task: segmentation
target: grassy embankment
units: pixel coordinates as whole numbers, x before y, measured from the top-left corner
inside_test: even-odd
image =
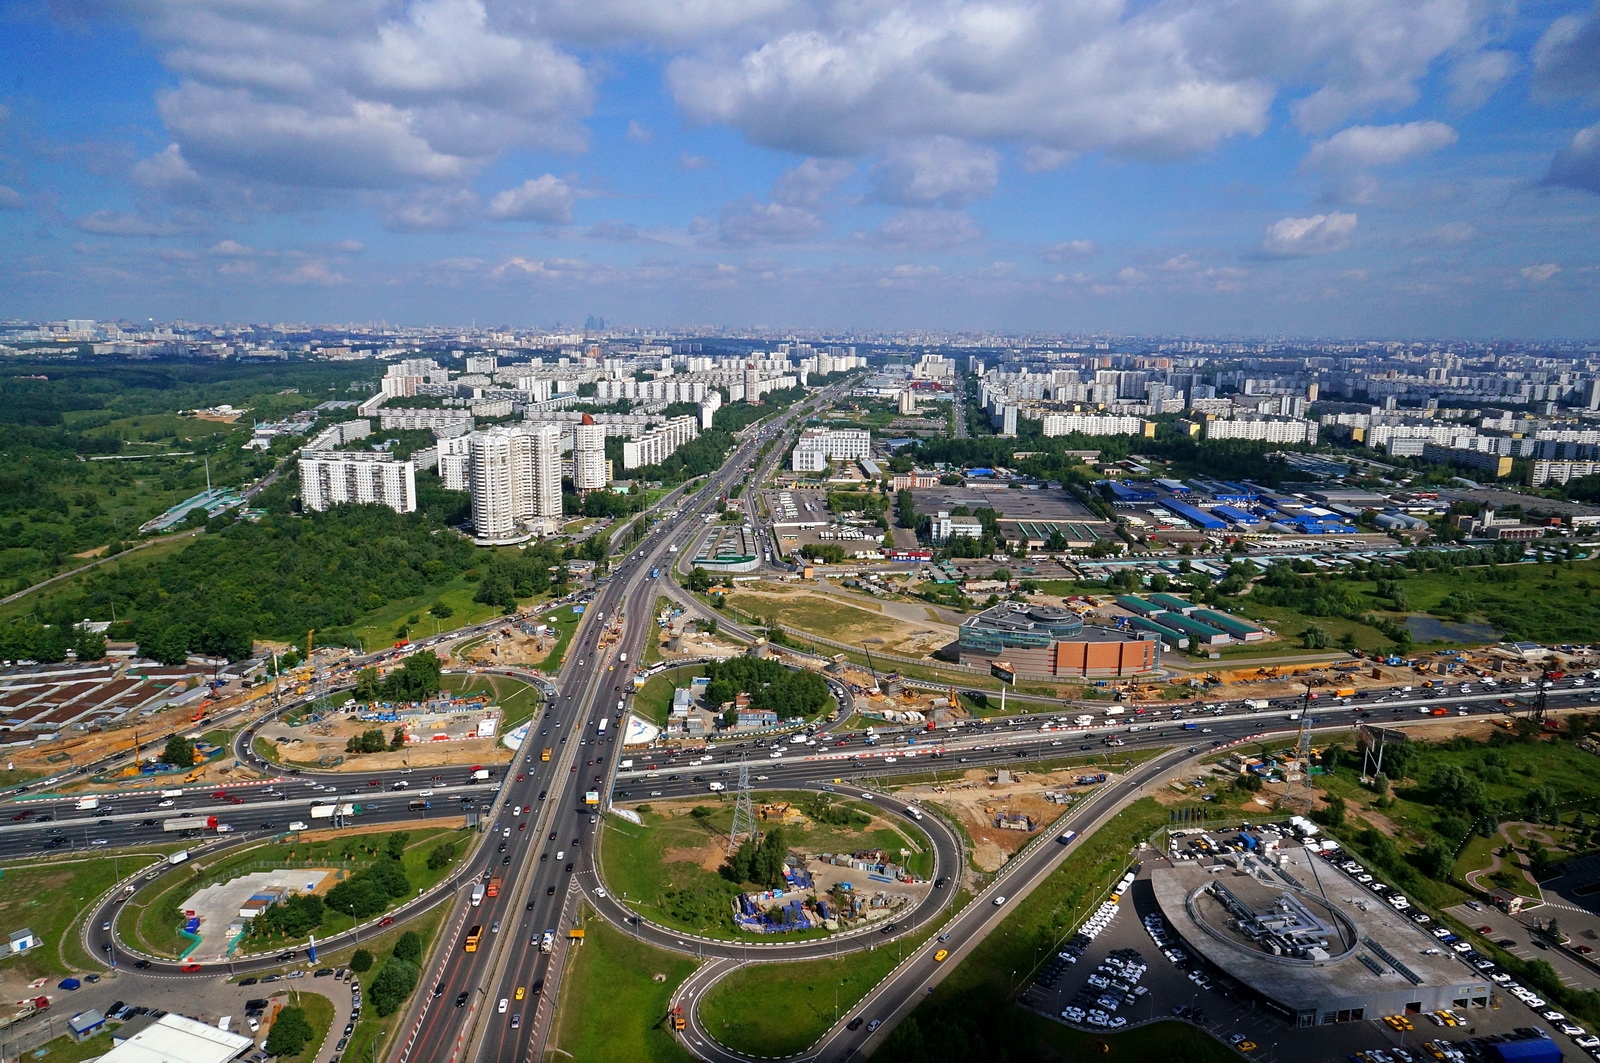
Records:
[[[0,889],[0,924],[14,928],[30,927],[44,944],[22,955],[0,961],[5,967],[27,980],[100,970],[101,965],[87,956],[81,944],[80,925],[89,906],[120,878],[158,859],[177,845],[98,852],[80,857],[52,856],[48,864],[19,861],[9,863],[2,870],[4,887]]]
[[[703,802],[697,799],[646,803],[638,807],[645,824],[641,828],[616,817],[607,817],[602,844],[602,857],[607,887],[646,917],[664,926],[715,938],[738,940],[732,924],[732,903],[740,888],[702,863],[731,827],[732,805],[708,794]],[[808,853],[852,851],[882,847],[895,860],[904,849],[907,868],[925,875],[932,871],[932,855],[928,842],[902,829],[879,810],[865,803],[838,800],[836,804],[874,817],[874,825],[863,829],[815,823],[785,828],[792,849]],[[762,802],[802,801],[804,794],[775,792],[761,794]],[[824,930],[786,935],[785,941],[828,936]],[[700,817],[690,813],[695,806],[706,810]]]
[[[346,833],[328,840],[309,842],[296,837],[276,840],[238,852],[194,860],[169,876],[170,881],[146,897],[142,892],[125,906],[118,929],[151,955],[175,957],[190,944],[180,933],[182,903],[200,887],[250,873],[287,867],[329,867],[342,869],[347,877],[369,865],[382,850],[383,840],[394,830],[386,826],[358,834]],[[414,888],[427,889],[453,872],[456,861],[438,870],[427,869],[427,854],[440,842],[457,840],[457,861],[470,842],[470,837],[459,830],[412,828],[402,863]],[[349,914],[329,909],[316,933],[323,938],[350,929],[354,924]],[[305,938],[245,942],[244,949],[251,951],[301,944]]]
[[[1235,1053],[1182,1024],[1163,1023],[1122,1034],[1102,1035],[1077,1032],[1011,1005],[1012,996],[1037,964],[1077,925],[1129,862],[1132,848],[1169,819],[1165,807],[1144,798],[1119,813],[1081,844],[1073,858],[1058,868],[981,943],[890,1036],[875,1058],[890,1063],[912,1063],[927,1058],[927,1045],[964,1043],[971,1058],[1103,1058],[1111,1060],[1143,1061],[1175,1055],[1200,1063],[1238,1059]]]
[[[657,949],[629,937],[600,920],[587,919],[584,945],[575,951],[561,988],[561,998],[552,1040],[564,1054],[580,1063],[610,1063],[624,1059],[641,1063],[688,1063],[693,1059],[671,1035],[666,1013],[673,993],[698,965],[692,957]]]

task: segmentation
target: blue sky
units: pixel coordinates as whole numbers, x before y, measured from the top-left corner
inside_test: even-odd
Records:
[[[0,17],[0,316],[549,325],[595,314],[624,325],[1434,337],[1594,337],[1600,334],[1600,10],[1588,3],[1545,0],[986,0],[419,0],[17,0]]]

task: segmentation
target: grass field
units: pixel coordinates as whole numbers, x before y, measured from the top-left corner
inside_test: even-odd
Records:
[[[691,678],[704,674],[704,669],[698,666],[669,669],[651,677],[642,688],[635,693],[632,704],[634,712],[660,726],[665,726],[669,717],[674,691],[678,685],[686,685]]]
[[[25,1057],[33,1063],[77,1063],[98,1058],[113,1048],[110,1030],[104,1030],[80,1043],[74,1042],[69,1035],[62,1035],[47,1043],[40,1049],[28,1052]]]
[[[780,1057],[803,1051],[860,1001],[869,991],[935,931],[928,929],[895,942],[837,958],[787,963],[760,963],[749,965],[723,980],[703,999],[699,1019],[708,1032],[726,1047],[751,1056]]]
[[[731,940],[739,938],[733,928],[730,903],[738,888],[700,863],[714,839],[725,839],[732,820],[732,806],[708,794],[706,800],[692,799],[641,805],[642,828],[615,817],[607,817],[602,844],[602,859],[607,887],[643,914],[661,925]],[[864,830],[811,823],[804,828],[787,827],[791,847],[802,852],[834,852],[883,846],[894,857],[902,847],[911,850],[908,864],[931,871],[932,856],[925,841],[882,823],[882,811],[864,803],[841,801],[837,804],[875,815],[881,822]],[[802,799],[805,795],[771,791],[758,796],[761,802]],[[825,930],[785,936],[785,940],[826,936]],[[688,814],[695,805],[708,808],[711,813],[702,819]]]
[[[1166,808],[1146,797],[1125,808],[1086,840],[1070,860],[1059,867],[980,944],[893,1033],[875,1058],[888,1063],[909,1063],[926,1058],[924,1045],[962,1043],[975,1058],[1084,1058],[1096,1042],[1105,1042],[1107,1058],[1138,1060],[1160,1058],[1160,1045],[1169,1050],[1178,1038],[1190,1043],[1183,1058],[1206,1062],[1237,1057],[1221,1046],[1199,1038],[1186,1026],[1162,1034],[1163,1027],[1110,1036],[1081,1035],[1017,1009],[1010,1002],[1031,971],[1076,927],[1129,863],[1131,848],[1169,820]]]
[[[485,693],[501,706],[503,713],[501,728],[502,734],[529,719],[539,710],[542,700],[538,689],[519,680],[504,676],[447,674],[441,677],[442,689],[464,697]]]
[[[301,1007],[314,1034],[298,1055],[283,1058],[301,1060],[314,1060],[318,1057],[321,1047],[328,1038],[336,1012],[332,1002],[319,993],[293,991],[290,995],[289,1005]]]
[[[347,866],[352,874],[371,863],[376,854],[369,849],[380,849],[391,830],[383,829],[368,833],[348,834],[326,841],[304,842],[296,838],[269,842],[240,852],[195,860],[169,877],[173,880],[147,899],[141,893],[125,907],[118,929],[155,956],[178,956],[190,941],[178,933],[181,903],[203,885],[224,881],[250,872],[284,866]],[[413,886],[424,890],[450,874],[456,862],[436,871],[426,868],[427,853],[439,842],[459,837],[457,861],[465,850],[470,837],[455,829],[408,829],[408,845],[402,862]],[[316,933],[325,937],[348,930],[354,923],[348,914],[329,909]],[[274,947],[296,945],[306,939],[251,939],[241,946],[241,951],[264,951]]]
[[[667,1030],[666,1015],[672,993],[698,966],[693,958],[647,946],[615,930],[601,920],[588,919],[584,944],[575,951],[562,985],[558,1021],[553,1040],[562,1054],[580,1063],[688,1063],[693,1059]]]
[[[344,644],[370,651],[389,645],[401,637],[401,628],[407,628],[409,637],[416,638],[480,623],[501,614],[499,608],[472,601],[478,584],[457,578],[426,594],[390,602],[363,615],[350,627],[321,633],[328,644]],[[444,619],[435,618],[428,610],[441,603],[450,607],[454,614]]]
[[[356,977],[362,986],[364,999],[370,1000],[369,990],[400,935],[410,930],[415,930],[424,941],[425,964],[431,956],[430,951],[451,905],[444,903],[417,919],[394,925],[372,937],[363,939],[359,945],[374,956],[376,962],[369,971]],[[401,1010],[380,1019],[373,1007],[364,1007],[342,1057],[354,1061],[369,1059],[384,1059],[390,1039],[405,1017],[405,1004]],[[321,955],[320,960],[326,966],[347,966],[356,948],[352,945],[338,951]],[[426,991],[419,982],[418,991]]]
[[[17,862],[5,867],[0,882],[0,924],[14,928],[29,927],[42,939],[43,945],[20,956],[0,960],[0,964],[28,979],[50,976],[58,977],[100,967],[86,956],[79,940],[78,925],[91,903],[123,876],[157,860],[162,853],[149,847],[126,851],[115,851],[83,858],[55,857],[47,864]]]

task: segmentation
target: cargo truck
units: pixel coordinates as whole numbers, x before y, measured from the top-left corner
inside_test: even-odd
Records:
[[[213,815],[205,818],[193,817],[170,818],[163,821],[162,828],[164,832],[212,830],[216,829],[218,825],[218,817]]]
[[[1076,784],[1082,786],[1102,784],[1107,781],[1108,777],[1107,773],[1095,773],[1091,774],[1081,775],[1076,778]]]
[[[4,1030],[16,1023],[50,1007],[49,998],[43,995],[20,1001],[15,1005],[15,1010],[7,1017],[0,1020],[0,1030]]]
[[[480,882],[473,885],[471,893],[471,903],[473,907],[480,906],[485,896],[486,892],[484,884]]]
[[[1242,703],[1246,709],[1252,712],[1266,710],[1269,706],[1268,701],[1263,699],[1245,699]]]
[[[721,792],[725,790],[725,785],[720,782],[710,782],[708,788],[710,792]]]
[[[491,778],[488,769],[476,768],[472,772],[470,778],[472,782],[487,782]]]
[[[554,944],[555,934],[554,929],[546,929],[541,936],[539,949],[541,953],[552,953]]]
[[[490,876],[486,887],[485,896],[493,898],[499,895],[502,878],[500,875]]]
[[[165,799],[175,799],[183,797],[185,792],[181,789],[170,789],[160,791],[160,796]]]
[[[170,854],[167,858],[168,864],[174,866],[188,860],[189,854],[187,850],[181,850]]]
[[[288,830],[292,832],[300,832],[308,829],[308,825],[302,821],[293,821],[288,826]]]
[[[74,806],[75,810],[90,810],[98,808],[100,803],[99,798],[94,796],[85,796],[77,799]]]

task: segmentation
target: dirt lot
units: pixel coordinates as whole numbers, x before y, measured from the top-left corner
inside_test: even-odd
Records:
[[[415,743],[398,750],[366,754],[345,754],[347,740],[377,726],[388,735],[395,725],[362,722],[351,716],[337,715],[324,724],[292,727],[276,721],[262,728],[257,742],[264,741],[277,751],[277,759],[286,765],[319,767],[331,771],[375,771],[410,767],[414,769],[471,764],[502,764],[513,760],[514,754],[500,742],[498,737],[445,742]]]
[[[797,587],[765,582],[739,586],[729,599],[736,608],[760,617],[776,616],[782,623],[840,641],[859,644],[868,639],[882,639],[882,650],[908,656],[924,656],[955,641],[956,629],[927,617],[927,607],[900,603],[881,603],[854,596],[820,593]]]
[[[1070,808],[1070,804],[1054,803],[1044,797],[1045,791],[1076,795],[1080,800],[1095,788],[1076,786],[1074,780],[1088,769],[1080,768],[1045,773],[1011,772],[1012,782],[999,785],[993,772],[980,768],[966,771],[960,782],[924,785],[896,791],[896,797],[938,805],[952,814],[963,826],[973,841],[972,864],[985,871],[997,870],[1010,857]],[[996,816],[1007,812],[1027,815],[1036,829],[1028,831],[997,828]]]
[[[555,646],[554,635],[529,635],[514,630],[510,636],[494,634],[473,646],[460,660],[467,663],[535,666],[543,663]]]

